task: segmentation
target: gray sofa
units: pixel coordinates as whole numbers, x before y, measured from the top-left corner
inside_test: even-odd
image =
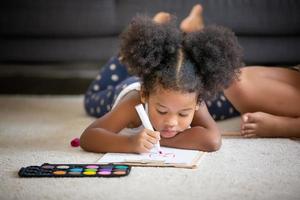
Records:
[[[10,1],[1,1],[0,6],[0,62],[54,62],[61,61],[65,62],[72,61],[104,61],[118,52],[119,34],[129,22],[136,13],[146,13],[152,16],[159,11],[167,11],[178,16],[178,23],[187,15],[194,4],[200,3],[204,6],[205,24],[217,24],[227,26],[235,31],[244,50],[246,64],[289,65],[300,63],[300,1],[296,0],[181,0],[90,0],[12,0]]]

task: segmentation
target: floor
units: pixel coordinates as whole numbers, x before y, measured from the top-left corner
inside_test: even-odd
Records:
[[[0,100],[0,163],[1,167],[0,174],[0,199],[80,199],[129,199],[133,200],[148,199],[170,199],[174,200],[185,199],[197,200],[202,199],[270,199],[300,200],[300,141],[289,139],[245,139],[238,136],[224,136],[222,147],[218,152],[209,153],[201,160],[196,169],[133,167],[129,176],[120,178],[19,178],[17,172],[22,167],[32,165],[39,165],[46,162],[53,163],[93,163],[103,155],[101,154],[86,152],[79,148],[70,147],[70,142],[74,137],[78,137],[87,125],[91,123],[94,119],[86,115],[83,109],[83,96],[79,95],[71,96],[7,96],[1,95]],[[239,117],[219,124],[220,128],[226,133],[235,133],[239,126]]]

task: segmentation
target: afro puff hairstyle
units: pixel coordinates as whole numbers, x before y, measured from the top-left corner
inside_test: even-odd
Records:
[[[209,26],[200,31],[184,34],[177,27],[174,18],[168,24],[161,24],[155,23],[150,17],[138,15],[133,19],[128,27],[121,35],[121,43],[120,54],[122,58],[122,62],[127,65],[129,71],[133,74],[141,78],[143,87],[146,93],[149,94],[159,86],[165,89],[175,90],[185,93],[196,92],[198,102],[212,98],[218,92],[224,89],[230,85],[232,81],[238,78],[239,70],[242,65],[241,56],[242,58],[242,50],[238,43],[237,39],[232,31],[226,28],[219,26]]]
[[[150,18],[146,16],[139,15],[133,19],[125,32],[121,36],[121,54],[124,61],[128,66],[130,71],[136,75],[140,76],[151,73],[152,71],[162,67],[164,67],[160,65],[172,65],[176,64],[177,60],[177,49],[181,46],[182,40],[181,32],[176,28],[174,19],[170,23],[164,24],[160,24],[156,23]]]
[[[213,94],[228,87],[232,82],[233,80],[237,79],[242,65],[242,50],[238,43],[237,39],[232,31],[227,28],[220,26],[207,26],[202,31],[194,32],[187,34],[183,42],[183,48],[185,49],[187,58],[197,67],[197,71],[201,80],[202,80],[205,90],[209,91]]]

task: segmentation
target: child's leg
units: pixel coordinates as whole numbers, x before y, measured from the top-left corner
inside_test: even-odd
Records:
[[[248,67],[242,69],[240,80],[235,82],[225,91],[225,95],[238,110],[243,113],[242,134],[248,136],[277,137],[300,137],[300,108],[299,104],[300,100],[300,73],[289,69],[265,67]]]
[[[240,114],[233,106],[225,96],[224,93],[220,92],[212,101],[209,100],[205,101],[206,104],[209,112],[214,119],[214,120],[219,121],[217,120],[222,120],[234,117],[241,115]]]
[[[86,93],[85,92],[84,103],[85,109],[88,114],[95,117],[99,117],[103,115],[110,110],[110,107],[113,100],[116,85],[118,84],[128,77],[130,76],[127,71],[126,66],[120,63],[119,59],[116,57],[112,57],[101,69],[95,80],[91,83]]]

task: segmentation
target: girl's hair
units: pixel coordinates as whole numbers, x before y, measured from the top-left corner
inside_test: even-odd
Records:
[[[122,57],[122,61],[127,65],[130,72],[140,77],[142,81],[143,87],[147,95],[155,90],[158,86],[167,89],[179,91],[185,93],[197,92],[197,102],[211,98],[218,92],[229,86],[232,81],[238,77],[239,69],[242,65],[241,58],[241,49],[233,32],[226,28],[219,26],[209,26],[200,31],[191,33],[183,34],[176,26],[175,20],[172,20],[166,24],[159,24],[155,22],[150,18],[146,16],[136,16],[132,21],[128,27],[121,35],[121,46],[120,53]]]

